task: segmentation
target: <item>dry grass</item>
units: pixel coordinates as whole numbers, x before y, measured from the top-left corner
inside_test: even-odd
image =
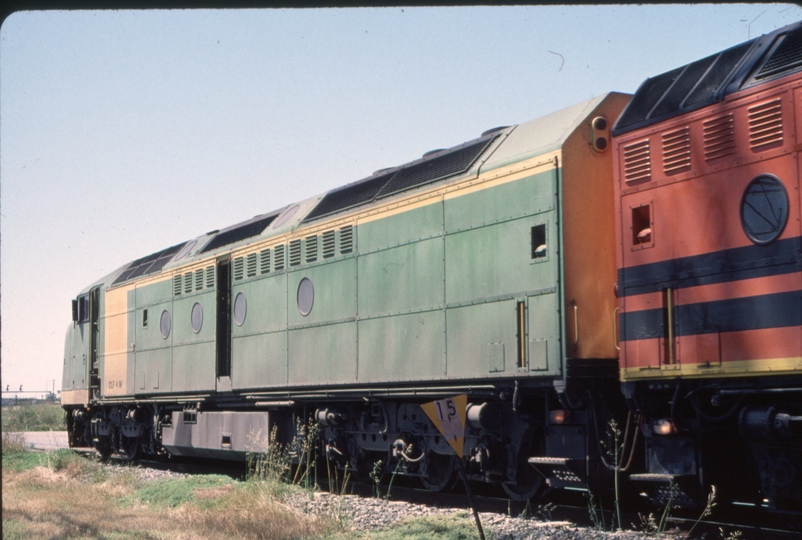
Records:
[[[300,514],[277,499],[271,489],[254,482],[244,483],[231,481],[210,487],[193,487],[192,482],[174,483],[190,493],[181,493],[181,503],[174,506],[158,502],[143,502],[137,494],[153,487],[140,482],[132,473],[110,474],[99,464],[77,457],[52,461],[58,466],[41,465],[24,470],[4,470],[2,488],[3,539],[27,538],[172,539],[298,539],[323,537],[338,530],[335,522]]]

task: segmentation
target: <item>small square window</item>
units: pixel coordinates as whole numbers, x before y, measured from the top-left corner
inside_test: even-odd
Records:
[[[148,325],[148,310],[146,309],[143,310],[142,319],[142,325],[143,327],[147,327]]]
[[[546,258],[547,254],[546,224],[541,224],[531,227],[531,256],[532,260]]]

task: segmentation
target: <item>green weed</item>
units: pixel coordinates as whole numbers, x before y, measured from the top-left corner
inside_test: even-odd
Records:
[[[140,503],[149,505],[173,508],[186,503],[195,503],[202,499],[198,494],[199,490],[221,488],[225,486],[233,486],[234,482],[231,478],[221,475],[203,475],[177,479],[163,479],[146,483],[134,491],[134,493],[123,499],[123,504],[129,503],[133,500]]]

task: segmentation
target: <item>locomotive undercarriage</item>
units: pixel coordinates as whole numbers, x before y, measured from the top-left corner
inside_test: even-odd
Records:
[[[77,408],[70,410],[68,428],[71,446],[92,446],[106,459],[114,453],[133,461],[141,456],[181,455],[217,459],[245,459],[248,452],[266,451],[268,434],[285,447],[304,437],[310,424],[318,425],[317,453],[332,466],[360,481],[396,475],[415,477],[430,491],[446,490],[456,482],[461,463],[451,446],[422,410],[421,404],[431,400],[386,397],[292,401],[269,408],[234,398],[224,406],[214,401],[165,404],[146,402]],[[611,471],[603,464],[603,450],[597,443],[599,431],[604,435],[613,412],[620,412],[615,385],[590,379],[572,385],[565,400],[551,388],[542,386],[519,388],[514,383],[470,397],[467,405],[463,461],[468,481],[501,485],[513,500],[527,500],[551,488],[588,489],[598,493],[612,486]]]
[[[641,414],[641,428],[646,438],[645,453],[647,474],[634,475],[632,479],[638,482],[655,503],[694,507],[704,506],[711,491],[718,503],[735,501],[767,506],[770,511],[802,512],[802,395],[802,381],[787,378],[734,383],[727,381],[687,381],[624,383],[623,389],[632,407]]]

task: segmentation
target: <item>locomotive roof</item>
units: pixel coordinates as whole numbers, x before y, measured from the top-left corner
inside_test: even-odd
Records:
[[[285,207],[175,245],[130,262],[96,283],[109,283],[113,286],[136,278],[156,273],[186,259],[203,256],[207,253],[220,248],[287,231],[292,228],[394,196],[412,189],[477,173],[479,168],[489,170],[558,149],[574,130],[609,94],[605,94],[520,125],[494,128],[486,131],[477,138],[449,148],[428,152],[418,159],[402,165],[376,171],[370,176],[299,203]]]
[[[640,86],[614,126],[611,134],[615,136],[671,118],[723,100],[728,95],[739,90],[764,83],[802,69],[802,22],[798,22],[770,33],[646,80]]]

